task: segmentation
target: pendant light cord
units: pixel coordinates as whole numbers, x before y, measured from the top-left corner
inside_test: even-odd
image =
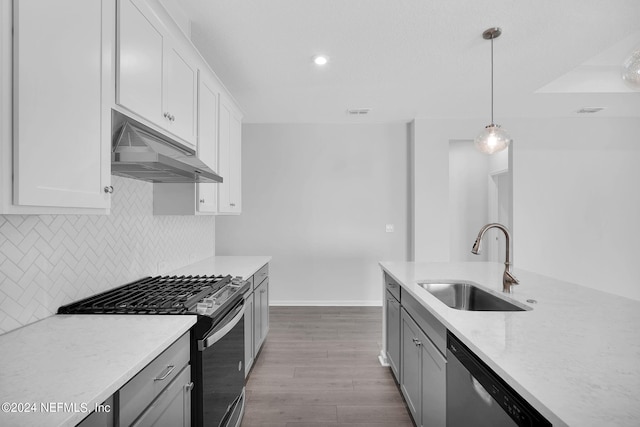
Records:
[[[494,58],[493,60],[494,55],[493,50],[494,38],[492,35],[491,40],[491,124],[493,127],[494,123]]]

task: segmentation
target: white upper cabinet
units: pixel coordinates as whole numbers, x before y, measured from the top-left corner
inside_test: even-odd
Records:
[[[194,146],[196,145],[196,111],[197,69],[188,48],[184,48],[184,43],[180,43],[174,36],[181,37],[183,34],[173,33],[157,17],[156,11],[144,0],[119,0],[117,92],[117,103],[134,113]]]
[[[140,10],[136,2],[132,0],[121,0],[119,4],[119,27],[117,90],[117,102],[143,117],[159,125],[163,125],[165,121],[163,116],[162,103],[163,73],[163,36],[161,31],[152,24]]]
[[[110,205],[110,104],[113,99],[112,63],[115,20],[115,5],[113,0],[36,0],[32,1],[13,1],[11,17],[9,13],[10,2],[2,2],[2,44],[6,47],[7,25],[13,21],[13,58],[2,48],[3,75],[7,70],[5,65],[13,63],[12,86],[4,77],[1,82],[3,95],[13,90],[13,106],[2,118],[2,126],[9,126],[12,114],[13,135],[12,142],[3,129],[1,145],[3,157],[13,150],[12,159],[3,158],[0,212],[5,213],[107,213]]]
[[[192,143],[197,142],[196,124],[197,112],[197,68],[188,62],[185,56],[179,52],[176,48],[171,47],[166,50],[166,74],[167,78],[165,84],[166,101],[164,111],[169,116],[169,130],[176,135]]]
[[[199,72],[198,102],[198,155],[200,159],[212,169],[218,171],[218,105],[220,93],[219,87],[215,81],[209,77],[207,73]],[[198,183],[197,186],[197,210],[201,213],[217,213],[217,189],[219,184],[213,183]]]
[[[219,130],[219,168],[218,172],[224,179],[223,183],[218,184],[218,212],[221,214],[237,214],[241,213],[241,116],[235,109],[231,101],[222,95],[220,101]]]

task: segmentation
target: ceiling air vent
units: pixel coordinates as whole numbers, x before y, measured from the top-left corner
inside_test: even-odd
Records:
[[[369,114],[369,113],[371,110],[371,108],[357,108],[353,109],[349,109],[347,110],[347,114],[353,116],[361,116]]]
[[[605,109],[603,108],[605,107],[584,107],[577,111],[578,114],[591,114],[599,112]]]

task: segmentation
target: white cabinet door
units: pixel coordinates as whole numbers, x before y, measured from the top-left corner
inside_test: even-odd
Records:
[[[119,26],[117,100],[119,104],[160,126],[165,125],[166,119],[163,115],[162,105],[163,85],[163,48],[164,44],[162,32],[146,17],[145,12],[149,13],[146,8],[146,4],[137,0],[120,0],[119,5]]]
[[[172,133],[181,138],[190,142],[196,141],[196,101],[197,71],[176,48],[167,43],[165,51],[166,59],[166,78],[165,83],[166,103],[164,109],[170,115],[169,120],[168,128]]]
[[[201,71],[199,75],[198,100],[198,158],[216,172],[218,169],[218,160],[217,156],[218,144],[218,110],[219,90],[216,84]],[[199,183],[197,186],[197,199],[198,212],[203,213],[217,213],[217,188],[219,184],[211,183]]]
[[[222,214],[239,214],[241,211],[241,119],[238,113],[234,109],[229,101],[221,96],[220,107],[219,173],[223,178],[223,183],[219,184],[219,200],[218,211]]]
[[[82,208],[109,208],[111,197],[103,190],[110,185],[110,128],[109,89],[111,70],[113,3],[107,0],[71,0],[51,1],[14,1],[14,155],[13,174],[14,184],[13,201],[15,205]]]
[[[176,38],[168,30],[168,17],[161,18],[157,10],[144,0],[119,0],[119,27],[117,94],[117,103],[134,113],[191,144],[196,145],[197,69],[193,64],[188,48],[180,48]]]

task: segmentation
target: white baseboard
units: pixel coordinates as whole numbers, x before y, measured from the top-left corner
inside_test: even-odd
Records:
[[[371,306],[382,307],[382,300],[364,300],[342,301],[274,301],[273,300],[269,302],[269,306]]]

